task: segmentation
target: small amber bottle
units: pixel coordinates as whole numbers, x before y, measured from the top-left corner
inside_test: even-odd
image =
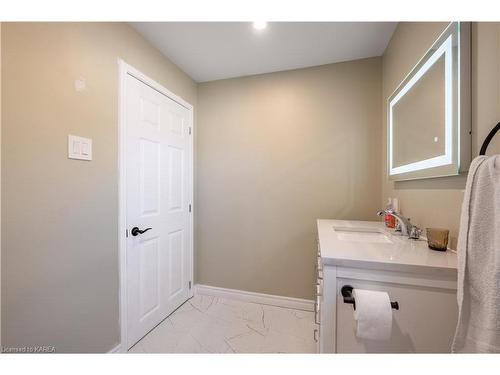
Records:
[[[395,228],[396,224],[396,221],[393,215],[386,214],[384,218],[385,223],[386,227],[391,228]],[[388,210],[392,210],[394,209],[393,206],[392,198],[388,198],[388,202],[386,208]]]

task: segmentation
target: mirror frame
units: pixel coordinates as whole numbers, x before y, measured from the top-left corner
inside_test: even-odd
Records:
[[[471,129],[471,22],[451,22],[387,100],[387,175],[390,180],[404,180],[430,178],[457,175],[468,170],[471,160],[471,150],[472,146]],[[435,157],[396,167],[393,167],[393,141],[392,136],[393,130],[392,109],[397,103],[425,74],[439,58],[445,54],[445,99],[446,103],[445,114],[445,154]],[[453,37],[457,42],[457,58],[453,59]]]

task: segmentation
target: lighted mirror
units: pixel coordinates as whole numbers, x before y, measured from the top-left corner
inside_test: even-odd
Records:
[[[401,180],[455,175],[467,170],[471,160],[470,59],[470,24],[454,22],[450,24],[388,99],[388,174],[390,179]]]

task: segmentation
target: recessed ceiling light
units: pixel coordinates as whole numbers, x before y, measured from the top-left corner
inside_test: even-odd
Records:
[[[259,30],[264,30],[267,26],[267,22],[263,21],[256,21],[252,23],[254,24],[253,25],[254,29]]]

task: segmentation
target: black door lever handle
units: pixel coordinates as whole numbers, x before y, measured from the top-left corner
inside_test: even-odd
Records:
[[[153,228],[147,228],[143,230],[141,230],[137,227],[133,227],[131,231],[132,236],[136,236],[140,234],[142,234],[152,229]]]

